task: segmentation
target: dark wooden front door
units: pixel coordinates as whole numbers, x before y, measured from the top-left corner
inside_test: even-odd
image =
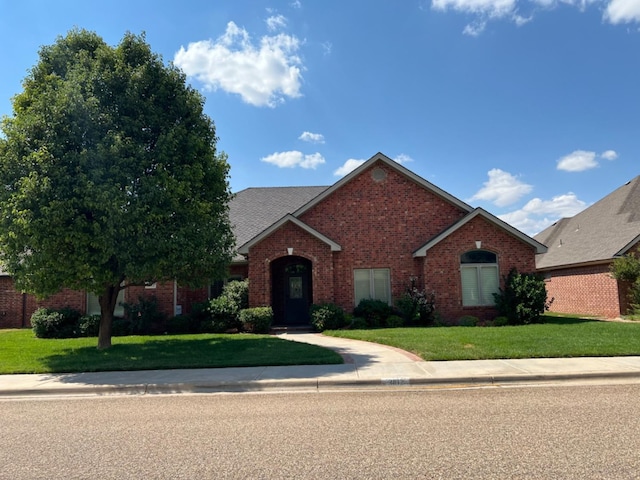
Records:
[[[274,313],[274,324],[279,325],[303,325],[309,323],[309,310],[312,300],[311,272],[312,266],[310,261],[301,257],[289,256],[276,260],[272,265],[272,305]]]

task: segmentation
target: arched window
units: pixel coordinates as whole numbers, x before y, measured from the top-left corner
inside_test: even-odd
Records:
[[[463,306],[487,306],[496,304],[492,293],[499,293],[499,283],[497,257],[495,253],[484,250],[473,250],[462,254],[460,258],[461,268],[461,275]]]

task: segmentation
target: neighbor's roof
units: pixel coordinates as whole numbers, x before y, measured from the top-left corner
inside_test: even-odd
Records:
[[[297,210],[329,187],[326,186],[312,186],[308,187],[276,187],[248,188],[236,193],[229,205],[229,215],[237,247],[241,246],[287,215]]]
[[[626,253],[640,241],[640,175],[575,216],[570,218],[563,218],[534,237],[538,241],[548,246],[548,252],[536,256],[536,265],[538,269],[545,269],[568,265],[607,261]]]

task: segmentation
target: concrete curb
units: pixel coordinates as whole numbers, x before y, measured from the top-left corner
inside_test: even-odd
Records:
[[[187,383],[146,384],[124,385],[92,385],[37,387],[0,390],[0,398],[59,396],[65,395],[72,396],[150,395],[220,393],[299,391],[315,391],[335,389],[376,388],[386,389],[408,387],[445,387],[498,386],[502,384],[529,384],[574,381],[640,379],[640,371],[620,371],[618,372],[588,372],[548,374],[486,375],[434,378],[394,377],[363,379],[327,379],[317,378],[272,380],[222,381]]]

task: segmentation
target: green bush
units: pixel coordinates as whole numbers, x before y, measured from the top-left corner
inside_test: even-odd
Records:
[[[189,314],[190,320],[190,333],[198,333],[204,331],[211,321],[212,320],[210,311],[209,310],[209,300],[204,302],[196,302],[191,305],[191,313]]]
[[[127,336],[132,334],[132,325],[130,321],[125,318],[119,317],[114,317],[112,321],[112,336]]]
[[[185,314],[170,317],[166,322],[165,327],[166,333],[171,334],[184,334],[193,333],[193,320],[191,315]]]
[[[549,303],[547,303],[547,294],[543,277],[534,273],[519,273],[514,267],[504,279],[505,287],[500,289],[500,293],[494,293],[494,297],[499,314],[508,318],[510,324],[518,325],[534,323],[539,321],[541,316],[549,307]]]
[[[331,330],[340,329],[345,326],[345,313],[342,308],[332,303],[322,303],[324,304],[312,305],[310,309],[311,324],[316,331],[321,332],[325,330]]]
[[[405,321],[401,316],[395,315],[391,315],[386,319],[385,326],[388,328],[399,328],[404,326],[405,322]]]
[[[87,337],[93,337],[98,336],[99,331],[100,319],[101,319],[100,315],[85,315],[79,318],[78,327],[80,336]]]
[[[203,331],[215,333],[221,333],[235,329],[242,330],[242,323],[239,318],[239,314],[241,310],[248,308],[248,280],[242,281],[233,281],[226,284],[223,288],[221,295],[209,301],[207,312],[211,318],[202,319]]]
[[[499,317],[494,318],[493,322],[493,326],[498,327],[504,326],[508,325],[509,322],[507,317],[501,316],[497,316]]]
[[[245,331],[258,334],[269,333],[273,319],[272,307],[255,307],[241,310],[239,314],[239,319],[242,324]]]
[[[407,324],[414,325],[428,325],[433,323],[435,312],[435,292],[428,292],[423,289],[421,290],[412,285],[408,287],[401,297],[396,300],[395,305],[399,312],[405,320]]]
[[[632,252],[625,255],[614,260],[611,266],[611,271],[614,278],[618,280],[626,282],[630,285],[628,297],[630,302],[630,308],[628,313],[635,314],[640,314],[640,246],[636,252]]]
[[[353,317],[350,323],[349,324],[349,328],[352,329],[356,329],[360,330],[363,329],[367,329],[368,327],[367,321],[364,318],[360,317]]]
[[[164,329],[164,325],[166,321],[166,317],[159,309],[158,301],[155,296],[149,297],[140,296],[137,303],[124,303],[125,318],[130,324],[130,333],[136,335],[144,335],[152,333],[158,333]]]
[[[479,322],[479,318],[471,315],[467,315],[460,317],[457,322],[458,327],[459,326],[466,327],[473,327],[477,326]]]
[[[208,311],[210,315],[210,320],[207,325],[204,326],[204,330],[213,333],[223,333],[229,330],[236,329],[240,330],[241,326],[241,322],[239,320],[239,312],[241,311],[237,309],[237,305],[229,297],[223,296],[210,300]]]
[[[39,338],[72,338],[80,336],[78,324],[80,317],[80,313],[76,310],[67,307],[57,310],[45,308],[39,308],[31,315],[31,324],[35,335]]]
[[[384,326],[387,319],[392,313],[391,307],[385,302],[379,300],[363,299],[354,310],[354,316],[365,318],[368,327],[373,328],[379,328]]]

